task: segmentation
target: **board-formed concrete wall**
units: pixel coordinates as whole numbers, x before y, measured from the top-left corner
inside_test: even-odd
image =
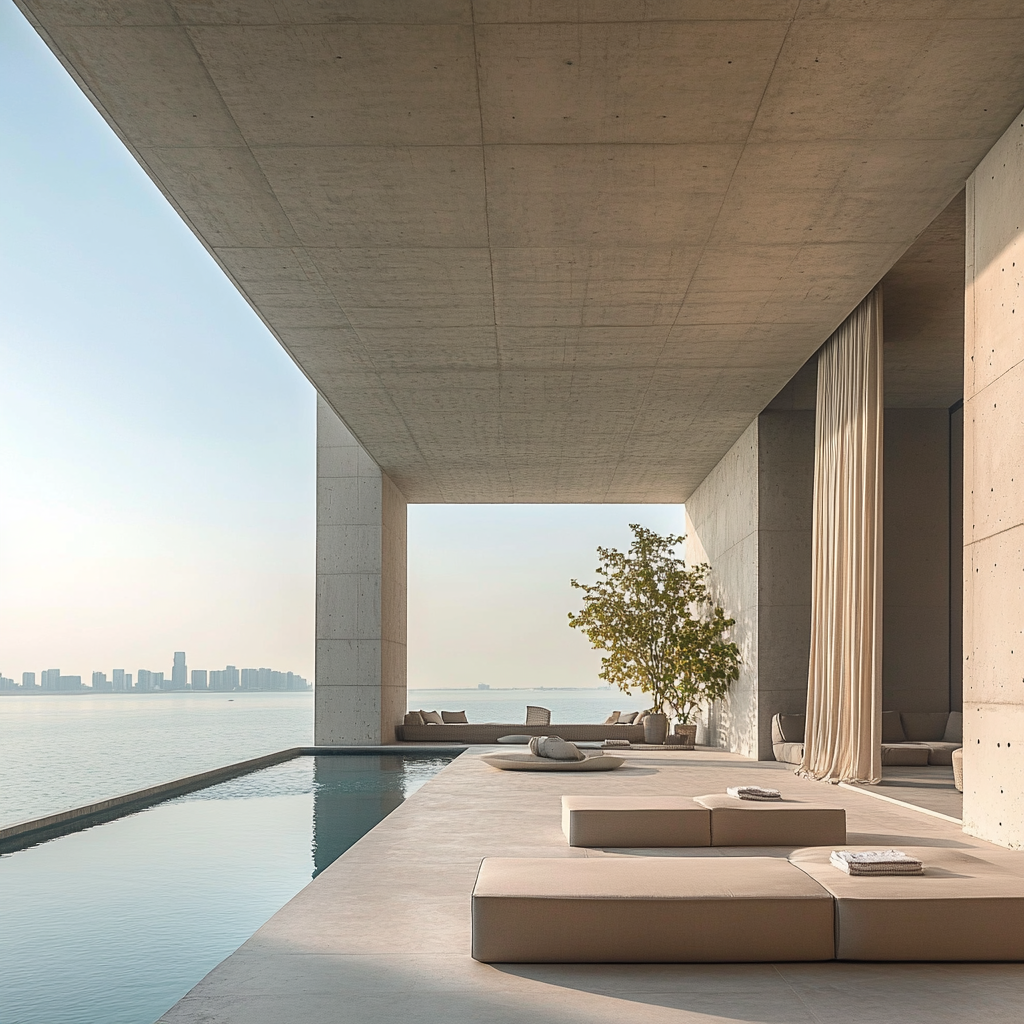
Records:
[[[971,834],[1014,848],[1024,846],[1024,410],[1024,114],[1020,115],[980,164],[967,184],[964,431],[964,829]]]
[[[883,709],[903,711],[946,711],[950,709],[950,617],[949,613],[950,531],[949,496],[950,464],[950,426],[948,409],[885,409],[884,471],[883,642]]]
[[[810,608],[811,494],[813,478],[814,411],[769,409],[758,417],[686,502],[688,562],[706,561],[712,566],[711,591],[736,622],[732,634],[743,659],[740,677],[709,717],[709,741],[754,758],[771,759],[771,719],[776,712],[803,713],[806,701]]]
[[[407,585],[406,502],[400,491],[365,452],[326,402],[318,398],[317,421],[317,489],[315,739],[316,744],[374,744],[396,742],[395,726],[401,723],[406,707],[406,601]]]

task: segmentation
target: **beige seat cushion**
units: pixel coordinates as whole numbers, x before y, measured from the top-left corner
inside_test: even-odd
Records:
[[[881,762],[883,766],[922,766],[928,764],[930,751],[927,744],[903,743],[883,744],[881,748]]]
[[[928,764],[933,765],[950,766],[952,763],[952,754],[954,750],[962,748],[962,742],[940,741],[929,741],[924,744],[929,750]]]
[[[834,956],[833,903],[826,890],[782,858],[736,857],[688,858],[582,858],[485,859],[481,865],[472,900],[472,957],[483,962],[639,963],[764,962],[826,960]]]
[[[778,742],[773,745],[773,752],[776,760],[780,762],[792,764],[800,764],[803,760],[805,745],[803,742]]]
[[[719,793],[694,798],[700,805],[711,809],[711,846],[805,846],[832,843],[843,844],[846,840],[846,809],[785,800],[777,802],[745,801]]]
[[[570,796],[562,795],[562,828],[571,847],[643,848],[656,847],[709,847],[711,843],[710,810],[697,805],[691,798],[665,798],[626,796]]]
[[[830,866],[827,860],[834,846],[793,851],[789,859],[828,890],[836,899],[837,958],[854,960],[921,961],[1024,960],[1024,856],[1013,851],[900,846],[906,854],[919,858],[925,865],[924,876],[852,877]]]

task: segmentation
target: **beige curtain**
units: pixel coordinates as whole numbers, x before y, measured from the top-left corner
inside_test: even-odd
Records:
[[[811,637],[804,758],[799,773],[829,782],[858,781],[877,783],[881,777],[881,673],[883,382],[881,290],[877,289],[865,299],[821,349],[818,366],[813,513]]]

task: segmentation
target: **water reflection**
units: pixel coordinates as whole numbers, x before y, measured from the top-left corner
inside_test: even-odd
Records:
[[[313,878],[321,872],[456,756],[417,755],[409,750],[399,754],[324,755],[313,757],[313,821],[312,838]]]

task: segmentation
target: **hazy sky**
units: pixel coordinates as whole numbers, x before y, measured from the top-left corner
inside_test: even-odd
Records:
[[[266,666],[313,675],[314,392],[18,12],[5,0],[0,6],[0,672],[9,676],[51,667],[87,677],[93,669],[169,670],[172,651],[185,648],[191,667]],[[597,657],[564,618],[579,602],[567,579],[591,573],[596,544],[627,545],[629,521],[682,532],[682,506],[410,506],[410,685],[596,685]]]

